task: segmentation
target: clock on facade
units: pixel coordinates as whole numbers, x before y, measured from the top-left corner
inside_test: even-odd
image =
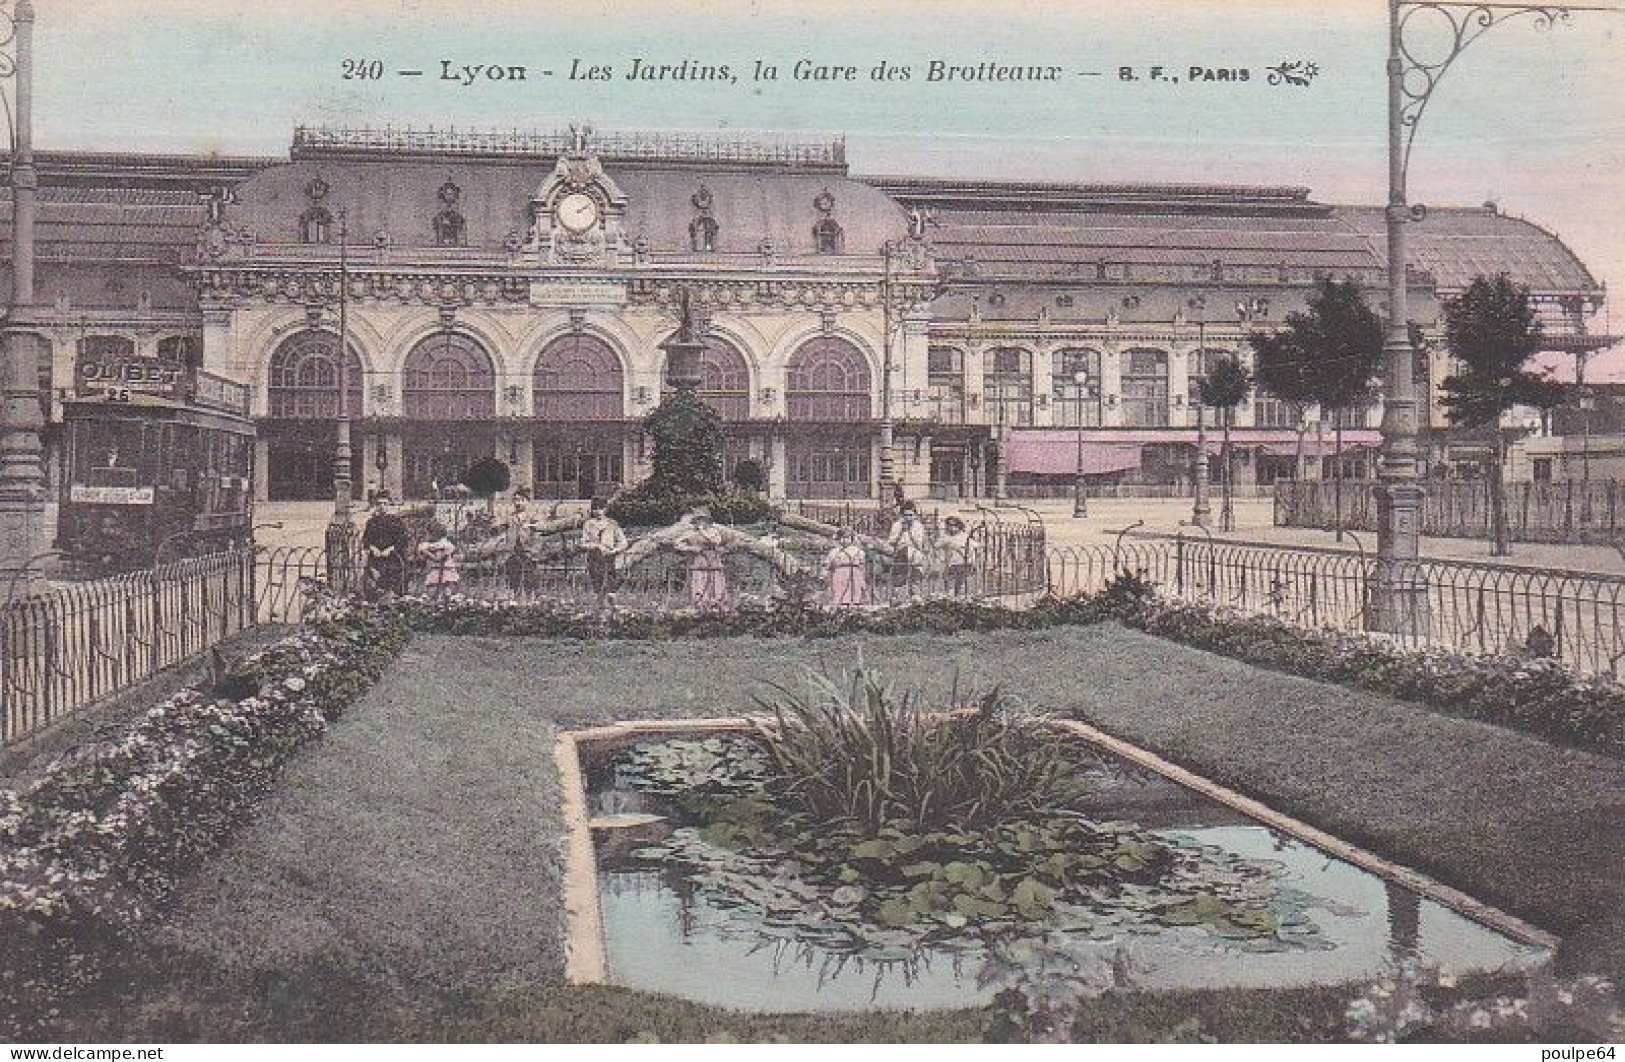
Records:
[[[580,234],[592,228],[598,221],[598,206],[594,198],[580,191],[565,196],[559,202],[555,211],[556,218],[563,227],[573,233]]]

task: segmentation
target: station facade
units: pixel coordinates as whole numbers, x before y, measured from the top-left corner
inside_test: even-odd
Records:
[[[675,328],[681,292],[697,307],[708,338],[700,394],[727,422],[726,463],[756,459],[776,497],[871,497],[880,488],[882,422],[889,406],[896,473],[909,494],[948,497],[1060,489],[1080,467],[1102,489],[1181,490],[1196,454],[1196,376],[1219,354],[1248,355],[1248,332],[1279,327],[1324,276],[1356,279],[1380,311],[1385,253],[1380,209],[1319,204],[1303,188],[1010,183],[853,176],[841,141],[743,140],[631,133],[504,135],[298,129],[286,160],[43,153],[37,307],[30,319],[57,405],[111,362],[193,363],[244,386],[259,429],[256,484],[266,499],[328,498],[339,403],[355,425],[355,482],[400,497],[426,497],[482,455],[509,462],[515,483],[542,497],[572,497],[640,479],[650,457],[641,424],[665,389],[661,344]],[[1557,236],[1488,206],[1432,212],[1413,228],[1412,300],[1419,325],[1436,335],[1439,303],[1477,275],[1505,272],[1534,291],[1553,350],[1588,351],[1603,290]],[[1242,483],[1326,471],[1338,422],[1351,472],[1370,461],[1381,410],[1307,411],[1256,393],[1238,412],[1233,433]],[[1443,358],[1422,356],[1433,385],[1450,372]]]

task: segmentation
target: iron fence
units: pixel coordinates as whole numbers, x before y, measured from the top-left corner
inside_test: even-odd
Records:
[[[1478,654],[1517,654],[1554,657],[1585,674],[1616,677],[1625,654],[1625,576],[1442,560],[1405,562],[1393,582],[1408,589],[1417,606],[1408,629],[1389,636],[1406,648],[1431,646]],[[1171,597],[1269,615],[1308,629],[1366,630],[1378,562],[1367,554],[1305,548],[1286,548],[1177,537],[1127,539],[1114,546],[1069,547],[1048,550],[1049,590],[1058,597],[1100,591],[1119,572],[1139,573]]]
[[[248,550],[233,550],[100,580],[59,586],[0,606],[0,745],[13,743],[179,663],[183,663],[255,624],[255,560]]]
[[[1625,539],[1625,487],[1613,480],[1505,483],[1506,516],[1510,535],[1514,541],[1560,543],[1610,543]],[[1441,481],[1427,481],[1421,517],[1424,536],[1487,538],[1490,533],[1490,481]],[[1332,529],[1339,523],[1335,483],[1282,481],[1275,489],[1275,525]],[[1342,527],[1369,530],[1376,528],[1375,484],[1369,481],[1344,481],[1340,511]]]

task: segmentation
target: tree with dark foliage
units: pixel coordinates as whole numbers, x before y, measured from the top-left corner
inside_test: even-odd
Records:
[[[1493,461],[1489,476],[1492,556],[1505,556],[1511,553],[1503,473],[1508,436],[1500,424],[1502,414],[1519,405],[1550,407],[1561,398],[1561,385],[1526,368],[1542,346],[1541,328],[1530,301],[1529,289],[1501,273],[1492,279],[1480,276],[1444,306],[1446,344],[1450,353],[1462,370],[1442,381],[1443,403],[1453,426],[1487,429],[1492,439]]]

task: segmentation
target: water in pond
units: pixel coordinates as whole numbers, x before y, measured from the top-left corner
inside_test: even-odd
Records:
[[[588,762],[591,805],[607,828],[595,830],[609,976],[617,984],[745,1010],[790,1011],[976,1006],[989,1002],[1015,966],[1074,961],[1086,981],[1149,988],[1276,987],[1347,982],[1377,975],[1392,959],[1412,955],[1452,973],[1533,965],[1545,955],[1370,873],[1311,848],[1157,776],[1102,757],[1099,788],[1076,813],[1104,826],[1120,852],[1162,847],[1176,857],[1157,872],[1091,895],[1060,897],[1038,918],[936,918],[922,940],[892,926],[855,931],[849,914],[831,913],[829,894],[814,892],[776,866],[724,854],[718,867],[695,867],[693,853],[714,852],[669,796],[628,778],[624,750]],[[633,752],[672,744],[669,740],[634,747]]]

